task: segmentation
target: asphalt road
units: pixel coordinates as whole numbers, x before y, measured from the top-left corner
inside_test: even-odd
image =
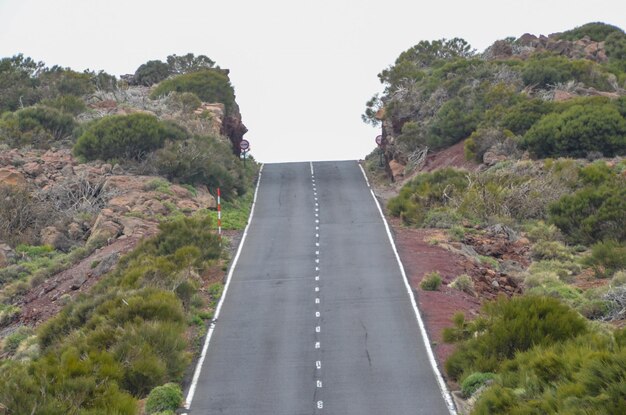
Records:
[[[253,218],[218,319],[188,413],[192,414],[275,415],[348,414],[362,415],[449,414],[426,353],[413,308],[380,215],[357,163],[351,162],[265,164]]]

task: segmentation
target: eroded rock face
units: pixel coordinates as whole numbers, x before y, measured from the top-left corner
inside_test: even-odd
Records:
[[[19,186],[27,184],[25,177],[20,173],[14,169],[8,168],[0,169],[0,185]]]

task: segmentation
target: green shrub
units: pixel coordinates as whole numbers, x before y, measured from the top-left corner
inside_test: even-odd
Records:
[[[196,137],[183,141],[168,141],[164,147],[155,153],[153,162],[159,173],[172,180],[191,185],[204,185],[213,190],[220,186],[225,200],[230,200],[237,194],[242,195],[246,190],[242,165],[232,153],[231,147],[212,137]]]
[[[531,248],[531,255],[533,259],[538,260],[558,260],[562,261],[571,259],[572,255],[568,249],[561,242],[557,241],[544,241],[546,240],[535,243]]]
[[[424,173],[420,174],[403,186],[398,196],[389,200],[387,207],[392,216],[401,217],[406,224],[410,224],[421,225],[430,209],[443,206],[448,202],[450,198],[459,192],[463,192],[466,188],[468,183],[465,172],[458,170],[448,168],[429,173]],[[454,219],[454,214],[450,213],[450,219]]]
[[[442,281],[441,275],[437,271],[426,274],[420,284],[421,288],[426,291],[436,291],[440,288]]]
[[[615,105],[610,103],[598,103],[592,102],[585,105],[574,105],[560,113],[552,113],[545,116],[531,127],[525,135],[521,143],[522,147],[527,149],[539,157],[564,156],[581,158],[586,156],[591,152],[599,152],[608,157],[626,154],[626,120],[618,111]]]
[[[471,277],[465,274],[463,274],[454,279],[450,285],[453,288],[471,295],[475,295],[474,289],[474,285],[473,281]]]
[[[177,76],[173,78],[161,82],[151,94],[152,98],[163,96],[171,92],[190,92],[196,94],[203,102],[219,102],[225,104],[226,113],[229,114],[236,109],[234,90],[231,84],[228,76],[224,71],[217,69],[204,69],[198,71]]]
[[[590,38],[591,40],[599,42],[606,40],[608,36],[614,33],[625,33],[619,27],[600,22],[591,22],[559,34],[558,35],[558,39],[568,40],[573,41],[581,39],[586,36]]]
[[[170,68],[168,64],[159,60],[151,60],[139,66],[135,72],[133,79],[134,84],[146,86],[151,86],[164,80],[170,75]]]
[[[585,263],[593,268],[597,276],[603,278],[611,277],[616,271],[626,269],[626,244],[617,242],[612,240],[599,242],[593,245],[591,255],[585,259]]]
[[[152,115],[139,113],[128,115],[117,115],[105,117],[91,124],[79,138],[74,148],[74,154],[83,157],[88,160],[100,159],[105,160],[117,159],[142,160],[151,152],[163,146],[166,139],[183,140],[188,136],[184,130],[169,123],[162,122]]]
[[[195,93],[189,92],[184,92],[182,93],[175,93],[173,96],[174,101],[178,104],[184,113],[191,113],[200,107],[201,101]]]
[[[464,379],[461,384],[461,391],[463,395],[466,399],[473,395],[478,389],[484,385],[489,381],[495,378],[495,374],[487,372],[487,373],[476,372],[471,374]]]
[[[626,285],[626,271],[617,271],[613,276],[611,282],[611,286],[614,287],[620,287]]]
[[[468,339],[461,342],[454,353],[445,364],[447,373],[456,380],[464,373],[497,371],[502,361],[513,358],[516,353],[527,350],[538,345],[548,345],[575,337],[588,331],[586,322],[577,312],[553,298],[538,296],[525,296],[508,299],[502,298],[484,305],[483,310],[485,316],[480,324],[475,323]],[[474,332],[477,337],[471,337]]]
[[[547,224],[541,220],[534,223],[528,224],[525,229],[527,233],[527,237],[533,242],[552,241],[558,240],[561,236],[557,227],[553,224]]]
[[[422,224],[423,227],[433,228],[448,229],[461,222],[461,215],[459,214],[453,209],[443,207],[441,208],[435,208],[428,210]]]
[[[549,210],[550,219],[567,237],[571,242],[589,244],[598,241],[612,239],[621,242],[626,240],[626,197],[626,182],[620,181],[613,183],[609,183],[599,186],[593,186],[585,187],[572,194],[563,196],[560,200],[550,205]]]
[[[41,101],[41,105],[57,109],[65,113],[73,115],[77,115],[87,110],[87,107],[82,99],[73,95],[63,95],[56,98]]]
[[[183,398],[181,389],[177,384],[169,383],[153,389],[147,397],[145,409],[148,414],[154,414],[163,411],[171,410],[172,411],[177,410],[182,403]]]
[[[52,144],[70,136],[76,124],[72,116],[53,108],[42,106],[36,106],[23,109],[13,113],[8,113],[2,116],[0,120],[0,142],[4,142],[12,147],[18,147],[29,145],[38,148],[48,148]]]
[[[523,135],[537,122],[545,115],[553,111],[554,105],[550,102],[539,99],[529,99],[527,100],[523,100],[517,104],[508,108],[501,120],[501,127],[512,132],[517,135]]]

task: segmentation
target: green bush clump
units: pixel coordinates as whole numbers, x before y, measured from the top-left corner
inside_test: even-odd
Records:
[[[182,403],[183,397],[181,387],[173,383],[169,383],[161,386],[158,386],[151,391],[146,401],[145,409],[148,414],[155,414],[164,411],[173,411],[179,408]]]
[[[152,99],[163,96],[171,92],[190,92],[196,94],[203,102],[219,102],[225,104],[226,113],[229,114],[236,109],[234,90],[226,73],[219,69],[203,69],[198,71],[179,75],[173,78],[165,80],[159,84],[151,94]]]
[[[212,189],[221,188],[224,198],[230,201],[236,194],[241,195],[246,192],[245,177],[241,164],[233,154],[230,146],[210,136],[205,137],[194,137],[186,140],[168,141],[163,148],[155,152],[153,162],[158,172],[171,180],[176,180],[182,183],[193,185],[199,184],[204,185]]]
[[[618,27],[601,22],[591,22],[559,34],[558,35],[558,39],[568,40],[572,41],[581,39],[586,36],[590,38],[591,40],[599,42],[606,40],[608,36],[614,33],[619,33],[624,34],[623,30]]]
[[[142,160],[151,152],[162,147],[167,139],[178,140],[187,138],[188,134],[180,127],[174,124],[160,121],[154,116],[141,113],[109,116],[96,121],[88,127],[84,133],[79,137],[74,148],[74,154],[89,160],[99,159],[104,160],[119,159]]]
[[[611,277],[616,271],[626,269],[626,243],[619,243],[613,240],[605,240],[597,243],[593,245],[591,255],[585,259],[585,264],[592,267],[594,269],[596,276],[603,278]]]
[[[588,331],[585,320],[577,313],[554,298],[538,296],[523,296],[509,299],[501,298],[493,302],[487,303],[483,306],[484,316],[469,325],[465,323],[455,329],[456,331],[465,330],[465,335],[461,336],[447,335],[448,338],[463,338],[454,354],[445,362],[446,372],[454,379],[459,379],[464,374],[475,372],[497,372],[502,362],[514,357],[516,353],[524,351],[538,345],[547,345],[573,338]]]
[[[538,346],[518,354],[512,359],[504,363],[493,385],[479,397],[473,413],[481,414],[576,413],[614,414],[626,411],[626,389],[624,385],[624,374],[626,370],[626,350],[619,340],[620,330],[612,334],[598,333],[589,333],[567,341]]]
[[[82,99],[76,96],[72,95],[63,95],[52,99],[42,100],[40,105],[57,109],[65,113],[75,116],[87,110],[87,107]]]
[[[606,157],[626,154],[626,119],[619,112],[615,104],[602,101],[589,101],[589,102],[573,105],[561,112],[554,112],[544,116],[527,131],[520,144],[524,148],[529,150],[538,157],[554,157],[552,156],[583,158],[592,152],[600,152]]]
[[[553,260],[566,261],[572,258],[572,255],[567,247],[558,241],[548,241],[544,240],[536,243],[532,246],[531,251],[532,258],[536,260]]]
[[[463,397],[468,398],[476,392],[479,388],[488,383],[488,381],[492,380],[496,377],[494,373],[488,373],[476,372],[471,374],[464,379],[461,384],[461,390]]]
[[[4,142],[11,147],[21,147],[27,145],[44,149],[48,148],[53,144],[70,137],[76,125],[75,121],[71,115],[60,111],[54,108],[41,106],[27,108],[11,113],[4,114],[0,120],[0,142]]]
[[[440,288],[442,281],[441,275],[435,271],[425,275],[422,280],[420,284],[421,288],[426,291],[436,291]]]
[[[159,83],[167,78],[170,74],[170,70],[169,65],[159,60],[151,60],[139,66],[135,72],[133,78],[133,82],[139,85],[148,86]]]
[[[523,135],[538,121],[545,115],[553,111],[554,105],[550,102],[539,99],[526,99],[508,108],[503,116],[501,120],[501,127],[512,132],[516,135]]]
[[[458,192],[462,192],[467,186],[466,172],[448,168],[429,173],[424,173],[419,175],[403,187],[398,196],[390,200],[387,207],[391,215],[402,218],[403,222],[407,224],[421,225],[428,212],[429,209],[437,207],[444,206],[450,197]]]
[[[463,274],[454,279],[450,285],[453,288],[471,295],[475,295],[474,288],[474,283],[472,279],[469,275]]]
[[[549,219],[561,230],[568,240],[574,243],[590,244],[599,241],[612,239],[621,242],[626,240],[626,190],[626,182],[620,179],[616,179],[598,186],[587,186],[573,193],[564,196],[549,206]]]

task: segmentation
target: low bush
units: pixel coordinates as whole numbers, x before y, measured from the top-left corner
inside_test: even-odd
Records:
[[[626,244],[617,242],[612,240],[608,240],[594,244],[591,251],[591,255],[585,259],[585,264],[591,266],[594,270],[597,277],[606,278],[610,277],[617,271],[626,269]]]
[[[174,124],[160,121],[154,116],[142,113],[136,113],[128,115],[116,115],[103,118],[92,123],[79,138],[74,147],[74,154],[89,160],[99,159],[104,160],[119,159],[142,160],[151,152],[162,147],[167,139],[174,140],[186,139],[188,135],[185,130]]]
[[[17,148],[28,145],[38,148],[47,149],[53,144],[70,137],[76,125],[72,115],[62,112],[54,108],[43,106],[37,106],[22,109],[13,113],[5,113],[0,120],[0,143],[4,142],[11,147]]]
[[[452,196],[462,191],[466,188],[468,183],[465,172],[448,168],[435,171],[432,173],[426,173],[420,174],[402,188],[398,196],[389,200],[387,207],[392,216],[401,217],[406,224],[410,224],[421,225],[430,208],[445,206]]]
[[[465,274],[463,274],[454,279],[450,285],[453,288],[471,295],[475,295],[474,289],[474,285],[473,281],[471,277]]]
[[[234,90],[226,73],[219,69],[203,69],[197,71],[176,76],[176,77],[162,81],[154,90],[151,94],[152,98],[163,96],[171,92],[179,92],[177,93],[189,92],[193,93],[204,102],[217,102],[225,104],[226,113],[229,114],[236,109]]]
[[[437,272],[432,272],[425,275],[421,281],[420,286],[423,290],[428,291],[436,291],[440,288],[442,281],[441,275]]]
[[[52,99],[42,100],[41,105],[48,107],[54,108],[65,113],[75,116],[87,110],[87,107],[84,101],[80,98],[73,95],[63,95]]]
[[[495,374],[487,372],[488,373],[476,372],[466,377],[461,383],[461,391],[463,396],[467,399],[476,392],[479,388],[486,384],[495,378]]]
[[[590,152],[598,152],[607,157],[626,154],[626,120],[619,112],[615,104],[602,101],[588,101],[577,105],[573,105],[561,112],[551,113],[545,116],[528,130],[520,144],[523,148],[527,149],[540,158],[557,156],[566,157],[585,158]]]
[[[591,244],[598,241],[611,239],[621,242],[626,240],[626,185],[626,181],[618,180],[598,186],[587,186],[571,194],[566,195],[549,206],[549,218],[566,236],[569,241],[576,243]]]
[[[221,188],[224,198],[229,201],[236,195],[241,195],[246,192],[245,177],[241,163],[232,153],[230,146],[212,137],[195,137],[181,141],[168,141],[163,148],[155,152],[154,157],[150,162],[154,165],[159,173],[172,180],[191,185],[204,185],[211,189]]]
[[[54,218],[53,210],[50,205],[36,196],[38,195],[25,186],[13,186],[0,184],[0,239],[14,246],[21,243],[33,245],[38,243],[40,230],[49,225]]]
[[[472,323],[469,330],[466,322],[460,329],[468,331],[454,353],[445,363],[446,372],[454,379],[459,379],[463,373],[482,372],[496,372],[503,361],[513,358],[516,353],[524,351],[538,345],[548,345],[584,334],[587,330],[586,322],[578,313],[553,298],[538,296],[524,296],[508,299],[502,298],[483,306],[484,317]]]
[[[148,414],[155,414],[162,411],[173,411],[179,408],[182,403],[183,397],[181,387],[173,383],[169,383],[153,389],[147,397],[145,409]]]
[[[531,249],[531,255],[533,259],[538,260],[553,260],[566,261],[571,259],[572,255],[567,247],[558,241],[551,241],[543,240],[545,241],[540,241],[534,244]]]

